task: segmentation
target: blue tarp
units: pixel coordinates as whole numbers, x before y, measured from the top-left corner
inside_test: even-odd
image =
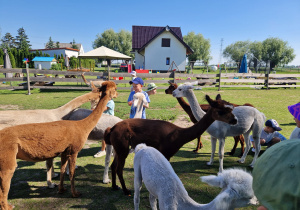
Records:
[[[244,54],[241,64],[239,71],[239,73],[247,73],[247,56],[248,55]]]
[[[36,57],[31,61],[43,61],[48,62],[57,61],[53,58],[55,57]]]

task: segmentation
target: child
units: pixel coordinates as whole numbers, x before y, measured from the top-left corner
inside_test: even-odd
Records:
[[[290,139],[300,139],[300,101],[299,103],[289,106],[288,107],[289,112],[293,115],[295,123],[296,123],[296,127],[292,133],[290,137]]]
[[[142,88],[144,84],[143,80],[141,78],[137,77],[131,82],[133,82],[132,87],[133,85],[133,90],[130,94],[128,98],[128,105],[131,106],[130,117],[130,118],[134,118],[136,111],[137,108],[132,106],[133,102],[133,95],[138,92],[142,92],[145,96],[148,103],[147,105],[142,105],[144,106],[143,108],[142,115],[142,119],[146,119],[146,117],[145,108],[149,108],[150,99],[148,95],[145,91],[142,91]]]
[[[272,119],[270,119],[266,121],[265,124],[266,127],[264,127],[261,133],[260,139],[260,143],[262,146],[266,146],[270,147],[275,144],[286,139],[283,135],[277,132],[282,130],[276,120]],[[252,152],[255,152],[254,140],[251,134],[250,139],[253,145]]]
[[[103,113],[108,114],[114,116],[114,112],[115,104],[112,98],[109,102],[108,100],[108,102],[105,109],[104,109]],[[106,144],[104,140],[102,140],[102,145],[101,150],[94,155],[95,159],[97,157],[101,157],[105,155],[106,155],[106,150],[105,152]]]
[[[149,83],[147,87],[146,93],[147,91],[148,96],[153,95],[157,94],[156,93],[156,88],[158,87],[154,84],[156,83]]]

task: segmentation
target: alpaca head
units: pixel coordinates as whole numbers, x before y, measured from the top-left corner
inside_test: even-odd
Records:
[[[201,178],[202,182],[204,182],[210,185],[222,188],[222,190],[218,196],[214,200],[216,209],[231,209],[243,207],[250,205],[257,205],[258,201],[254,194],[252,187],[253,178],[251,174],[243,170],[239,169],[227,169],[217,175],[203,176]]]
[[[177,89],[172,92],[173,97],[179,98],[180,97],[186,97],[187,90],[188,91],[190,91],[195,87],[193,86],[198,84],[198,81],[195,82],[187,82],[178,86]]]
[[[230,124],[234,125],[237,124],[237,119],[232,112],[234,108],[234,106],[228,102],[220,99],[216,100],[212,100],[208,95],[206,95],[206,99],[211,107],[212,117],[213,119],[217,120]]]
[[[146,104],[144,105],[148,104],[148,103],[144,94],[139,92],[137,94],[136,92],[133,96],[133,107],[136,107],[140,104]]]
[[[102,92],[101,97],[104,97],[105,94],[109,95],[111,99],[114,98],[116,98],[118,96],[116,84],[114,82],[110,81],[106,81],[104,82],[103,82],[101,87],[99,89],[100,92]]]
[[[171,94],[172,96],[172,92],[179,87],[178,86],[176,83],[173,83],[169,81],[168,82],[170,85],[165,91],[166,94]]]

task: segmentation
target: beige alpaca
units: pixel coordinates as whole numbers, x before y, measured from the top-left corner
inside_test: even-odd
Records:
[[[35,123],[49,122],[61,120],[68,119],[71,112],[83,104],[90,101],[92,103],[98,103],[99,99],[99,92],[97,88],[92,84],[92,92],[85,94],[81,96],[77,97],[66,104],[58,108],[54,109],[22,110],[0,111],[0,130],[4,128],[22,124]],[[54,188],[55,184],[51,182],[52,176],[47,174],[47,183],[49,188]],[[47,160],[47,166],[52,164],[53,160]]]
[[[70,166],[70,171],[69,175],[71,183],[71,191],[73,197],[77,197],[81,194],[76,191],[74,184],[74,176],[76,160],[78,153],[82,148],[89,134],[96,125],[103,112],[106,105],[109,100],[117,96],[116,86],[115,83],[109,81],[104,83],[100,89],[101,93],[101,98],[95,110],[85,119],[78,121],[69,121],[65,120],[45,123],[39,123],[20,125],[6,128],[0,131],[0,205],[0,209],[12,209],[12,206],[8,204],[7,200],[11,179],[17,165],[16,159],[20,159],[33,162],[44,161],[55,157],[61,154],[61,172],[60,177],[59,192],[62,193],[66,190],[63,185],[65,169],[68,161]]]

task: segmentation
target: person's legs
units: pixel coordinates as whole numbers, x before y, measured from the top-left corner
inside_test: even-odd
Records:
[[[102,140],[102,145],[101,150],[94,155],[95,159],[97,157],[101,157],[106,155],[106,150],[105,152],[106,144],[104,140]]]
[[[102,139],[102,144],[101,151],[105,151],[106,145],[105,141],[103,140]]]
[[[270,147],[275,144],[280,142],[281,141],[280,138],[276,137],[274,137],[270,142],[269,148]]]

